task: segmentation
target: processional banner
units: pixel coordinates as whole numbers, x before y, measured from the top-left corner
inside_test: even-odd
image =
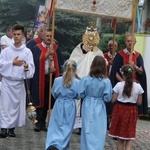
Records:
[[[119,18],[128,20],[132,20],[133,6],[133,4],[134,0],[57,0],[56,7],[57,10],[62,11],[75,13],[84,14],[82,13],[89,15],[101,16]]]
[[[43,5],[39,5],[38,10],[36,14],[36,18],[34,24],[34,28],[37,29],[39,25],[39,24],[44,23],[48,22],[47,21],[46,12],[45,6]]]
[[[52,15],[53,8],[54,2],[54,0],[45,0],[45,5],[39,5],[38,11],[37,11],[36,15],[36,19],[34,24],[34,28],[37,29],[39,25],[39,24],[44,23],[44,24],[48,24],[48,22],[50,19]]]

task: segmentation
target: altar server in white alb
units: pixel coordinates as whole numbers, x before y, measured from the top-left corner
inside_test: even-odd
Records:
[[[12,32],[13,32],[14,43],[12,46],[8,47],[3,51],[1,52],[0,57],[0,73],[2,76],[1,88],[0,101],[0,124],[1,132],[0,136],[4,138],[8,136],[12,137],[16,136],[14,132],[15,127],[19,127],[25,125],[25,120],[26,112],[25,107],[26,109],[26,96],[24,84],[24,79],[27,78],[32,78],[35,70],[32,53],[31,52],[26,46],[22,44],[22,38],[24,34],[24,27],[18,24],[13,26]],[[26,71],[23,70],[28,69],[29,71],[24,72]]]

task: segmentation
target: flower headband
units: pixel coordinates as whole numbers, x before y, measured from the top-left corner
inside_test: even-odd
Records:
[[[122,70],[122,68],[120,68],[120,72],[123,76],[124,72]]]
[[[132,73],[134,71],[130,68],[128,68],[127,71],[128,73]],[[124,72],[122,69],[123,68],[120,68],[120,72],[123,76]]]
[[[130,68],[128,68],[128,72],[132,72],[132,69]]]

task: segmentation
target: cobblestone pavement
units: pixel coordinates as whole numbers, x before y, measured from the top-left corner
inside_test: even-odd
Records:
[[[20,128],[16,128],[16,138],[4,138],[6,139],[0,138],[0,150],[44,150],[45,144],[46,132],[43,131],[39,132],[34,132],[33,129],[33,124],[27,118],[27,121],[26,126]],[[131,150],[150,150],[150,121],[142,120],[138,120],[137,127],[136,139],[134,143],[133,144],[133,149]],[[80,137],[81,136],[77,135],[78,130],[77,129],[73,131],[73,132],[70,143],[70,150],[79,150],[80,144]],[[107,137],[105,145],[105,150],[116,150],[116,145],[117,141],[109,137]],[[93,149],[94,150],[94,146]]]

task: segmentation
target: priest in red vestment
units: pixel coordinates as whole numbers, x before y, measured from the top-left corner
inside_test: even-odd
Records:
[[[44,130],[42,131],[47,131],[46,124],[46,120],[48,108],[49,98],[49,92],[50,72],[53,73],[53,77],[58,77],[59,75],[59,68],[56,51],[57,50],[57,46],[55,43],[51,48],[51,38],[52,34],[51,30],[46,30],[44,33],[43,41],[35,46],[32,51],[35,65],[35,73],[30,83],[31,96],[32,98],[33,104],[36,108],[37,116],[37,122],[34,129],[35,131],[39,131]],[[53,57],[53,63],[50,59],[50,56]],[[49,64],[51,63],[55,64],[52,66]],[[52,103],[53,105],[54,101],[52,101]],[[53,50],[52,48],[53,46]]]
[[[134,50],[133,49],[132,56],[132,60],[128,59],[130,58],[131,48],[132,39],[133,41],[134,46],[136,42],[135,36],[133,40],[131,34],[127,34],[125,37],[125,41],[126,47],[125,49],[119,51],[116,55],[113,62],[111,71],[110,75],[110,79],[112,83],[113,88],[117,82],[122,81],[123,81],[123,79],[120,72],[120,68],[125,64],[130,64],[134,67],[135,71],[135,73],[134,78],[136,82],[140,83],[144,91],[144,93],[142,95],[142,105],[138,107],[138,110],[139,116],[144,116],[148,114],[148,109],[147,92],[147,81],[146,76],[143,59],[140,53]],[[112,111],[112,107],[110,107],[108,115],[111,115]]]
[[[112,40],[111,39],[108,43],[108,52],[105,52],[104,55],[105,59],[106,58],[108,62],[107,68],[107,72],[108,76],[111,70],[113,59],[116,54],[116,50],[118,49],[118,45],[116,41],[112,42],[114,41]],[[113,49],[113,44],[114,42],[114,47]]]
[[[45,31],[47,26],[44,24],[40,24],[37,30],[37,37],[32,39],[28,41],[26,45],[27,47],[28,48],[32,51],[35,45],[36,45],[42,42],[43,38],[44,32]]]

